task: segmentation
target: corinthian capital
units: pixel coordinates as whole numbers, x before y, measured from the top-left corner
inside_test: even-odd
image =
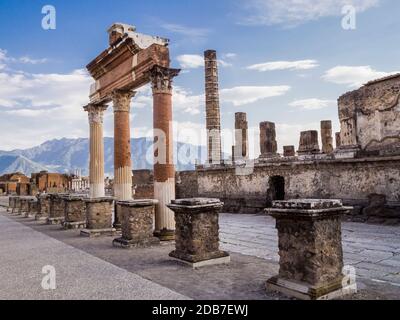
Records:
[[[98,123],[102,124],[103,122],[103,116],[104,112],[107,108],[107,105],[103,104],[90,104],[86,106],[84,106],[84,109],[87,113],[88,111],[89,124]]]
[[[156,93],[171,93],[172,89],[172,82],[173,78],[179,74],[180,70],[181,69],[172,69],[159,66],[154,66],[150,72],[149,73],[150,80],[152,85],[153,94]]]
[[[136,92],[132,90],[122,90],[118,89],[113,91],[111,96],[113,102],[114,112],[130,112],[130,108],[131,100],[136,94]]]

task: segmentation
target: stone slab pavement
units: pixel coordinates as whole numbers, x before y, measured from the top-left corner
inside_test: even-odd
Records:
[[[128,285],[117,279],[131,279],[132,286],[137,281],[142,285],[139,290],[144,290],[140,297],[145,299],[152,295],[154,286],[161,288],[159,294],[171,294],[175,297],[209,300],[215,299],[230,300],[244,300],[257,299],[264,300],[289,299],[277,293],[265,290],[265,281],[278,273],[278,247],[274,219],[264,215],[220,214],[221,248],[231,253],[231,263],[227,265],[213,266],[194,270],[172,259],[167,255],[174,249],[174,243],[168,242],[152,248],[128,250],[113,248],[112,237],[91,239],[80,237],[77,230],[62,231],[59,226],[49,226],[32,219],[9,215],[0,207],[0,257],[3,257],[3,250],[8,253],[8,260],[0,259],[0,286],[7,284],[7,290],[0,290],[0,298],[9,297],[8,290],[23,299],[25,294],[42,298],[65,299],[72,296],[76,298],[93,298],[96,293],[111,299],[136,299],[135,295],[138,290],[128,296],[125,292]],[[345,299],[400,299],[400,228],[344,222],[343,227],[343,245],[346,264],[352,265],[356,268],[357,280],[360,291],[357,295]],[[59,281],[68,289],[56,293],[40,292],[41,266],[48,263],[44,257],[33,266],[31,259],[48,256],[54,258],[49,263],[61,262],[57,265]],[[32,238],[41,239],[36,246],[30,243]],[[95,288],[103,293],[94,292]],[[122,285],[122,292],[118,291]]]
[[[4,216],[0,214],[0,299],[16,299],[20,300],[45,299],[101,300],[108,299],[150,300],[155,299],[167,300],[188,299],[184,296],[105,261],[68,245]],[[42,285],[42,279],[47,274],[42,274],[42,268],[47,265],[54,266],[56,273],[56,290],[43,290]]]

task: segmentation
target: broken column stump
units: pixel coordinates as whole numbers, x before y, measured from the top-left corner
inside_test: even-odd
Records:
[[[153,236],[154,217],[155,211],[155,205],[159,202],[156,200],[134,200],[132,201],[117,201],[117,206],[120,211],[122,233],[122,237],[114,240],[112,244],[116,247],[128,248],[146,247],[159,244],[160,240]]]
[[[38,200],[38,206],[37,213],[35,217],[35,220],[40,221],[47,221],[48,216],[49,218],[50,208],[50,195],[48,194],[42,194],[37,196]]]
[[[64,208],[64,216],[65,220],[62,224],[63,229],[67,230],[70,229],[81,229],[86,228],[86,204],[84,201],[85,198],[81,196],[66,196],[63,197],[65,205]]]
[[[65,203],[63,197],[67,195],[68,194],[49,194],[50,202],[50,209],[49,216],[46,221],[47,224],[52,225],[60,225],[64,222],[65,218],[64,215],[64,211]]]
[[[27,216],[29,212],[29,204],[30,198],[25,197],[21,197],[20,201],[20,205],[18,213],[24,217],[28,217]]]
[[[305,131],[301,132],[298,153],[300,155],[306,155],[319,154],[320,152],[318,137],[318,131],[312,130],[308,131]]]
[[[81,231],[81,236],[91,237],[106,236],[112,236],[116,234],[116,229],[112,227],[112,209],[114,201],[114,198],[110,197],[104,197],[100,198],[85,199],[84,201],[86,205],[86,228]]]
[[[341,200],[291,200],[287,201],[273,201],[273,207],[264,210],[276,219],[276,227],[278,231],[279,241],[280,268],[279,275],[267,280],[267,289],[274,290],[299,299],[311,300],[334,299],[357,291],[354,279],[347,279],[343,273],[343,259],[341,225],[341,215],[349,212],[352,208],[343,206]]]
[[[219,250],[219,214],[224,204],[219,199],[199,198],[190,199],[172,200],[172,203],[168,206],[175,214],[175,219],[176,223],[175,250],[170,253],[170,257],[177,259],[195,268],[210,265],[230,263],[230,258],[229,253]]]
[[[11,214],[19,214],[19,209],[21,205],[21,197],[17,196],[15,196],[14,199],[14,205],[12,209]]]
[[[15,207],[16,203],[16,198],[18,198],[14,196],[10,196],[9,199],[9,205],[7,209],[7,212],[10,212],[11,215]]]

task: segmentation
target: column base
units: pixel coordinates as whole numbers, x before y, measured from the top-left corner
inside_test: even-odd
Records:
[[[54,218],[47,218],[46,223],[46,224],[51,225],[61,225],[65,220],[65,218],[63,217],[56,217]]]
[[[62,228],[65,230],[71,230],[82,229],[86,228],[86,221],[80,221],[78,222],[63,222],[62,224]]]
[[[47,221],[48,217],[46,216],[39,215],[35,215],[35,220],[38,221]]]
[[[154,232],[154,236],[158,238],[161,241],[171,241],[175,240],[175,231],[173,230],[162,229],[164,230],[156,231]]]
[[[226,264],[230,263],[230,257],[229,253],[222,251],[215,253],[210,254],[210,257],[208,258],[201,257],[201,260],[195,256],[190,255],[182,254],[176,251],[174,251],[169,254],[169,256],[174,259],[192,267],[193,269],[203,267],[215,265]]]
[[[126,249],[140,248],[144,248],[153,246],[161,244],[160,243],[160,239],[159,239],[155,237],[151,238],[136,240],[127,240],[122,238],[118,238],[113,240],[113,246],[116,247]]]
[[[84,237],[95,238],[93,237],[110,236],[115,236],[116,234],[116,230],[113,228],[108,228],[104,229],[85,229],[81,230],[80,235]]]
[[[357,293],[357,285],[355,281],[351,281],[350,283],[343,284],[341,279],[338,280],[331,283],[320,286],[314,286],[306,283],[283,279],[277,276],[268,280],[266,284],[266,289],[279,292],[287,296],[296,298],[302,300],[331,300],[341,298],[347,295],[351,295]]]

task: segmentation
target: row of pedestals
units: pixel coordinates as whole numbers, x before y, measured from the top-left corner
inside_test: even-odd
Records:
[[[287,201],[274,201],[273,207],[264,210],[275,219],[279,238],[279,274],[267,281],[267,289],[277,291],[299,299],[333,299],[357,292],[355,278],[344,273],[341,225],[341,216],[353,208],[343,206],[340,200],[291,200]],[[219,217],[223,204],[220,200],[203,198],[173,200],[168,206],[175,214],[176,227],[175,236],[175,250],[168,255],[195,268],[218,264],[226,264],[230,262],[230,255],[219,248]],[[81,229],[81,235],[89,237],[118,234],[112,223],[113,198],[104,198],[92,199],[76,196],[57,194],[46,194],[38,197],[37,201],[31,197],[9,197],[9,211],[31,217],[36,209],[35,220],[46,220],[47,224],[61,224],[64,229]],[[159,244],[160,240],[153,235],[154,225],[154,215],[156,200],[134,200],[132,201],[117,201],[115,206],[119,219],[118,223],[121,227],[120,236],[112,241],[115,247],[126,248],[148,247]]]

